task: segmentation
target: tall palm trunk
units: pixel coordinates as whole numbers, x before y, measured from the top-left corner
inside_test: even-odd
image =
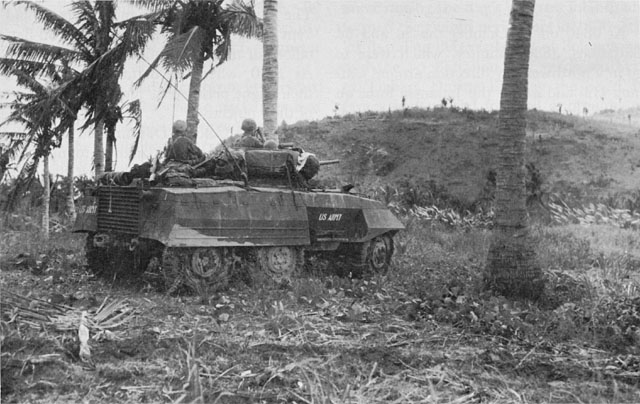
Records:
[[[263,36],[263,59],[262,82],[264,132],[267,139],[272,139],[277,142],[278,138],[275,132],[277,128],[278,86],[278,47],[277,24],[277,15],[278,7],[277,0],[265,0],[264,5]]]
[[[114,170],[113,163],[113,155],[115,140],[115,127],[107,125],[106,129],[107,129],[106,145],[105,152],[105,159],[104,172],[111,172]]]
[[[541,270],[538,264],[529,232],[528,214],[526,207],[525,174],[524,156],[530,47],[535,0],[513,0],[505,54],[503,82],[498,129],[499,159],[497,175],[495,225],[487,260],[487,276],[488,286],[495,291],[509,297],[518,298],[535,298],[540,295],[543,285]]]
[[[197,132],[199,120],[198,118],[199,98],[205,59],[203,51],[201,55],[194,61],[191,75],[188,99],[188,105],[186,122],[187,124],[187,134],[195,144],[197,140]]]
[[[43,180],[44,184],[43,197],[43,203],[42,210],[43,208],[42,221],[42,233],[44,238],[47,239],[49,238],[49,227],[50,217],[49,213],[50,207],[50,184],[49,161],[49,155],[45,153],[43,161],[43,173],[44,177]]]
[[[68,131],[68,168],[67,172],[68,184],[66,199],[66,215],[70,218],[72,222],[75,221],[76,213],[74,201],[74,159],[75,155],[74,144],[74,129],[72,124]]]
[[[95,124],[94,143],[94,158],[93,158],[95,178],[97,180],[104,172],[104,138],[103,140],[104,120],[100,120]]]

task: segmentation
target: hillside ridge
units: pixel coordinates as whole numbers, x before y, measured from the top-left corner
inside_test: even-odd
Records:
[[[454,108],[436,108],[432,109],[408,109],[403,111],[369,112],[327,118],[317,121],[301,121],[291,125],[284,123],[279,129],[281,141],[293,142],[323,159],[341,159],[341,165],[324,167],[320,175],[326,181],[338,183],[351,182],[364,191],[381,186],[397,184],[400,180],[410,178],[435,182],[460,200],[470,203],[480,198],[490,171],[495,170],[497,159],[497,145],[495,141],[498,113]],[[544,190],[570,196],[585,201],[596,201],[640,192],[637,177],[640,172],[640,126],[611,122],[605,120],[563,115],[556,113],[532,110],[527,114],[526,162],[534,165],[542,175]]]

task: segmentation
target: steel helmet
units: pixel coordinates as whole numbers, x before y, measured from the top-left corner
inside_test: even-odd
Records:
[[[256,130],[257,126],[256,122],[252,119],[247,119],[243,120],[241,127],[242,130],[246,132],[252,132]]]
[[[173,132],[182,132],[182,133],[186,132],[187,128],[187,125],[185,121],[181,120],[176,120],[173,124]]]

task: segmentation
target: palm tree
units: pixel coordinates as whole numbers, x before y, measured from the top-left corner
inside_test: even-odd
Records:
[[[499,164],[497,170],[497,178],[495,224],[487,260],[487,281],[490,288],[506,296],[518,298],[537,298],[542,291],[543,281],[529,232],[528,214],[526,207],[525,174],[524,156],[530,46],[535,0],[513,0],[505,54],[503,82],[501,97],[498,134],[499,154]]]
[[[107,138],[105,156],[105,171],[113,171],[113,153],[116,140],[115,132],[117,124],[125,119],[133,121],[134,125],[133,135],[134,139],[134,143],[129,158],[129,165],[135,156],[139,142],[141,131],[142,112],[139,99],[132,101],[127,101],[113,107],[110,107],[105,117],[104,123],[107,134]]]
[[[33,42],[25,39],[0,35],[9,45],[7,53],[16,60],[37,62],[45,65],[65,61],[74,67],[77,73],[75,81],[68,86],[81,90],[82,103],[88,108],[89,118],[85,126],[94,125],[94,168],[96,177],[104,172],[104,121],[111,108],[120,102],[121,93],[117,84],[122,75],[125,62],[129,56],[140,54],[154,32],[153,19],[139,17],[117,22],[115,12],[116,6],[114,1],[99,1],[77,0],[70,5],[76,16],[75,24],[39,4],[33,1],[17,1],[10,4],[22,5],[34,13],[39,22],[66,45],[60,46]]]
[[[278,143],[278,138],[275,133],[277,128],[278,86],[278,47],[277,24],[278,3],[277,0],[264,0],[264,21],[263,44],[263,60],[262,83],[263,110],[264,130],[266,138],[274,140]]]
[[[43,158],[44,168],[44,182],[43,215],[42,221],[44,238],[48,238],[49,228],[49,211],[50,191],[49,156],[51,149],[60,146],[64,126],[68,121],[64,118],[70,114],[71,110],[60,95],[58,85],[45,85],[32,77],[32,72],[19,70],[13,70],[13,74],[20,86],[27,88],[31,92],[16,92],[14,101],[8,104],[11,110],[10,115],[0,126],[10,123],[18,123],[24,127],[26,131],[18,136],[14,133],[9,134],[12,140],[11,149],[21,149],[19,161],[25,163],[17,179],[13,190],[8,200],[7,211],[11,210],[13,204],[22,193],[28,189],[35,176],[39,161]],[[57,120],[60,124],[54,129],[54,125]]]
[[[66,87],[66,91],[55,90],[55,96],[59,97],[59,101],[66,106],[61,115],[59,129],[68,131],[68,185],[66,203],[66,213],[71,220],[75,220],[75,212],[73,182],[74,164],[74,125],[82,103],[78,96],[76,89],[68,84],[75,78],[75,73],[64,60],[60,63],[43,63],[17,59],[5,58],[0,58],[0,75],[17,77],[20,81],[22,75],[33,76],[44,76],[54,85]],[[21,136],[12,136],[17,143],[13,142],[8,151],[18,150],[22,147]],[[11,156],[16,158],[15,153]]]
[[[198,113],[201,83],[212,70],[227,60],[231,49],[231,35],[238,35],[249,38],[262,38],[262,21],[256,16],[253,4],[246,5],[242,0],[234,0],[228,4],[223,4],[225,0],[194,0],[182,1],[160,0],[135,0],[132,2],[156,10],[160,15],[153,21],[158,21],[161,27],[161,32],[167,35],[167,40],[163,49],[150,65],[137,82],[139,84],[154,70],[160,65],[167,71],[180,74],[189,71],[190,79],[187,114],[187,133],[195,143],[197,139]],[[204,65],[207,60],[212,61],[212,66],[208,72],[204,74]]]

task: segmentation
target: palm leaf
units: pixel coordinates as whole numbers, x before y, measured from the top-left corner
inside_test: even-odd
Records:
[[[186,33],[170,37],[159,56],[164,69],[170,71],[181,73],[191,68],[193,59],[201,52],[202,34],[202,29],[198,27],[194,27]]]
[[[169,8],[177,2],[174,0],[127,0],[128,3],[151,10],[157,12],[161,12]]]
[[[98,309],[82,310],[65,305],[52,303],[38,298],[23,296],[7,291],[1,296],[2,314],[12,314],[13,321],[17,321],[38,329],[45,327],[50,327],[57,331],[72,331],[76,330],[81,319],[85,317],[85,325],[91,332],[96,333],[102,331],[113,330],[120,327],[133,318],[136,313],[127,300],[121,299],[113,299],[106,297]]]
[[[23,165],[14,183],[13,187],[10,191],[5,204],[5,212],[9,213],[14,209],[16,204],[19,199],[30,187],[36,175],[39,162],[39,157],[34,157]]]
[[[35,1],[15,1],[14,4],[19,5],[24,5],[26,9],[31,10],[36,15],[37,21],[41,23],[45,29],[49,30],[64,42],[72,45],[84,54],[92,54],[87,46],[85,34],[77,27],[69,21]]]
[[[166,81],[166,85],[162,91],[160,98],[159,97],[158,108],[159,108],[166,96],[169,90],[172,88],[176,89],[175,85],[173,83],[171,78],[167,80]],[[176,81],[177,83],[177,79],[176,77]]]
[[[157,67],[162,57],[162,54],[160,54],[150,63],[145,61],[148,65],[147,69],[146,69],[143,73],[134,83],[134,87],[137,87],[136,88],[140,87],[142,83],[153,71],[157,71]]]
[[[141,105],[139,100],[135,100],[124,104],[122,109],[125,111],[124,117],[130,119],[134,121],[134,128],[133,132],[134,142],[130,154],[129,163],[130,165],[137,152],[138,147],[140,138],[141,131],[142,117]]]
[[[149,20],[142,18],[137,18],[124,21],[113,25],[117,28],[120,27],[124,28],[123,34],[119,36],[120,41],[126,49],[127,56],[134,56],[139,55],[153,35],[155,31],[155,23],[153,19]]]
[[[27,60],[10,58],[0,58],[0,75],[8,76],[12,75],[15,70],[29,71],[31,75],[38,76],[43,75],[51,77],[55,75],[57,67],[55,64],[36,62]]]
[[[262,20],[256,16],[253,4],[247,4],[240,0],[233,0],[224,10],[222,17],[224,24],[232,34],[238,35],[249,38],[256,38],[261,39],[263,34],[263,24]]]
[[[63,59],[75,62],[81,61],[83,57],[82,53],[64,47],[36,42],[31,41],[18,37],[0,34],[0,39],[8,43],[6,54],[7,56],[29,61],[45,63],[53,63]]]

